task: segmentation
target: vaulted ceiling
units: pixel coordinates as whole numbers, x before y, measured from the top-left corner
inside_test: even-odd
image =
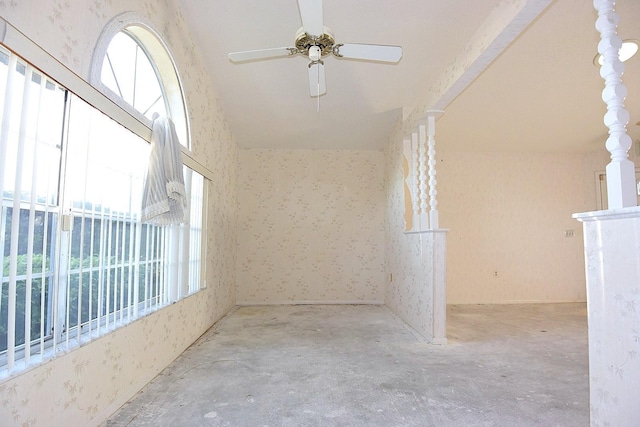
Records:
[[[301,25],[297,2],[293,0],[182,0],[183,9],[218,92],[218,96],[239,146],[255,148],[354,149],[382,149],[399,121],[427,99],[433,84],[442,78],[477,35],[478,29],[487,24],[498,9],[517,3],[495,0],[404,0],[400,1],[364,0],[324,0],[324,24],[332,29],[337,43],[361,43],[402,45],[404,54],[398,65],[326,57],[325,62],[327,93],[318,99],[310,97],[306,58],[300,56],[236,63],[229,61],[228,52],[293,46],[295,33]],[[593,61],[599,37],[594,25],[597,16],[590,0],[555,0],[483,71],[458,95],[444,104],[445,114],[437,121],[438,146],[450,150],[475,150],[581,152],[602,148],[607,134],[602,118],[606,108],[599,97],[604,84]],[[623,80],[630,92],[626,105],[631,114],[629,132],[633,139],[640,139],[640,127],[634,124],[640,120],[640,54],[628,61]],[[615,6],[622,19],[618,33],[623,38],[640,39],[640,1],[622,0]]]

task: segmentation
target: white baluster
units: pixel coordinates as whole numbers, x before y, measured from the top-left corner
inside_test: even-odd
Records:
[[[603,64],[600,70],[600,75],[605,81],[605,88],[602,93],[602,99],[607,105],[607,112],[604,117],[604,123],[609,129],[609,136],[606,142],[606,148],[611,154],[611,162],[606,166],[607,180],[608,203],[609,209],[637,206],[635,190],[635,177],[634,164],[628,159],[628,152],[632,144],[632,140],[627,133],[626,127],[630,117],[628,112],[624,107],[624,101],[627,95],[627,89],[622,82],[622,76],[625,66],[619,59],[618,52],[623,42],[617,34],[617,26],[620,19],[614,10],[615,0],[594,0],[593,4],[598,13],[596,27],[602,36],[597,49],[603,59]]]
[[[430,208],[429,216],[431,229],[437,229],[439,225],[437,205],[437,191],[436,187],[437,183],[435,164],[436,166],[435,153],[435,118],[432,116],[428,116],[428,164],[429,186],[429,194],[430,198],[429,202]]]
[[[412,196],[413,218],[413,224],[412,231],[421,231],[420,224],[420,191],[419,168],[419,149],[417,136],[414,132],[411,136],[412,160],[411,170],[412,184]]]
[[[429,193],[429,207],[430,205],[429,217],[430,229],[439,229],[439,216],[437,208],[437,190],[436,167],[435,132],[435,119],[443,113],[443,111],[437,110],[430,110],[427,117],[428,137],[428,157]]]
[[[419,186],[420,192],[419,198],[420,202],[420,231],[424,231],[428,229],[427,219],[428,213],[428,197],[427,166],[426,132],[424,126],[420,124],[419,129],[419,138],[418,142],[419,148],[419,178],[420,182]]]

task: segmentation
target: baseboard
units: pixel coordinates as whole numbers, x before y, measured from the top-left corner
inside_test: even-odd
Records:
[[[344,301],[346,300],[332,301],[310,301],[306,300],[302,301],[296,301],[285,300],[281,301],[240,301],[236,302],[236,305],[241,306],[254,306],[277,305],[384,305],[384,301],[378,300],[352,300]]]
[[[530,304],[582,304],[588,302],[585,300],[572,301],[562,300],[508,300],[504,301],[485,301],[463,302],[447,302],[447,305],[507,305]]]

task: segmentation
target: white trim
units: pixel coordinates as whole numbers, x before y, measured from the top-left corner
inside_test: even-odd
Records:
[[[405,231],[404,234],[409,234],[407,235],[416,234],[418,235],[423,234],[430,234],[445,233],[445,234],[450,230],[448,229],[439,228],[437,229],[429,229],[421,231]]]
[[[561,304],[586,304],[586,299],[582,299],[578,300],[500,300],[490,301],[458,302],[447,302],[447,306],[473,306],[504,305],[538,305]]]
[[[384,305],[384,301],[380,300],[349,300],[327,301],[298,300],[291,301],[286,300],[280,301],[243,301],[235,303],[238,306],[260,306],[283,305]]]
[[[613,220],[636,218],[640,218],[640,206],[631,207],[614,209],[599,211],[573,214],[572,217],[581,222]]]
[[[594,172],[595,180],[596,204],[597,211],[603,211],[607,210],[608,206],[608,189],[606,183],[606,178],[607,174],[606,170],[599,170]],[[640,173],[640,168],[635,168],[635,174],[637,178]],[[605,185],[602,184],[600,180],[600,176],[604,176]],[[640,190],[638,190],[638,196],[640,196]],[[638,146],[640,147],[640,141]]]
[[[186,147],[182,146],[181,145],[182,159],[183,164],[202,175],[209,181],[213,181],[214,177],[213,172],[205,166],[199,162],[193,157],[193,153],[189,152]]]

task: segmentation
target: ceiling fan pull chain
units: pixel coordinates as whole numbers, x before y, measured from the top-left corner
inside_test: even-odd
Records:
[[[315,112],[319,113],[320,99],[320,72],[318,72],[317,77],[318,75],[317,82],[317,94],[316,99],[317,97],[317,111]]]

